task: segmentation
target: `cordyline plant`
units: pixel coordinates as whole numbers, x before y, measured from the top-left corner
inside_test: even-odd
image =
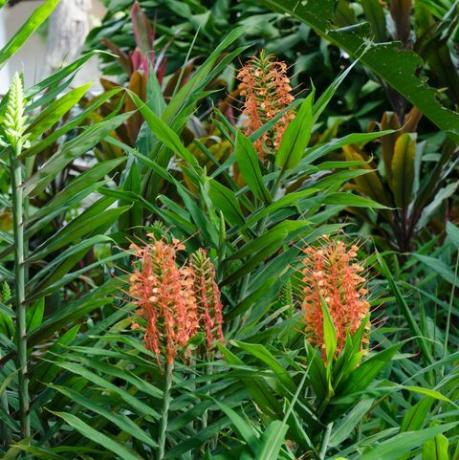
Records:
[[[184,351],[194,336],[201,331],[205,332],[207,349],[211,351],[216,341],[223,340],[222,324],[223,320],[220,292],[215,280],[215,268],[203,249],[193,254],[189,263],[179,266],[177,262],[177,252],[185,249],[184,244],[175,239],[170,244],[162,239],[155,239],[154,235],[149,235],[150,241],[143,246],[131,245],[135,257],[134,264],[134,271],[129,280],[130,286],[129,293],[138,307],[137,315],[145,320],[145,328],[144,339],[146,348],[157,354],[158,362],[163,354],[166,362],[166,375],[161,424],[158,445],[158,460],[165,456],[166,436],[174,362],[179,351]],[[136,321],[133,325],[134,329],[140,328]]]

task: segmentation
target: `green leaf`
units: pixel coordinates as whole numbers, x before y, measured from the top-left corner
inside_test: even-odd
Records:
[[[406,301],[393,277],[391,272],[385,261],[377,251],[376,256],[383,274],[386,278],[388,280],[389,286],[395,297],[398,304],[401,308],[402,313],[411,329],[412,334],[416,337],[416,340],[426,359],[431,363],[433,363],[433,358],[430,349],[430,345],[426,340],[423,335],[419,325]]]
[[[106,390],[116,394],[140,415],[149,416],[155,419],[159,418],[158,413],[148,405],[125,390],[103,378],[79,364],[68,362],[60,362],[56,361],[55,364],[66,370],[82,377]]]
[[[72,203],[72,198],[76,196],[83,198],[87,196],[85,192],[91,193],[92,189],[90,186],[94,184],[98,184],[98,181],[104,178],[111,171],[126,161],[126,157],[100,162],[95,165],[88,170],[71,181],[64,189],[59,192],[44,206],[34,212],[28,220],[34,222],[40,218],[56,214],[66,210],[66,206],[69,202]]]
[[[195,167],[199,167],[197,160],[183,144],[176,132],[168,126],[166,122],[165,122],[150,109],[142,99],[130,90],[128,93],[131,98],[144,118],[150,129],[159,141],[161,142],[174,153],[184,160],[189,165]]]
[[[30,178],[24,183],[24,193],[28,195],[41,193],[59,172],[60,173],[65,166],[79,156],[86,153],[124,122],[131,116],[131,113],[126,113],[105,120],[89,127],[83,131],[80,135],[66,143],[63,148],[46,161],[42,167]]]
[[[407,210],[412,198],[415,172],[416,140],[412,133],[404,133],[396,141],[394,149],[394,155],[392,161],[392,187],[396,205],[403,210]]]
[[[300,107],[295,118],[289,125],[282,137],[281,143],[277,152],[275,161],[276,165],[282,170],[290,169],[295,167],[299,163],[303,156],[310,139],[314,122],[313,115],[313,102],[315,93],[313,89]]]
[[[239,131],[238,130],[236,138],[235,151],[236,158],[240,168],[240,171],[246,183],[257,198],[269,203],[272,199],[269,192],[264,184],[257,153],[250,140]]]
[[[231,421],[233,425],[239,433],[244,441],[245,441],[252,451],[256,452],[259,446],[258,438],[260,438],[250,422],[246,422],[238,413],[228,406],[218,401],[214,401],[218,406],[226,415]]]
[[[386,22],[385,18],[384,9],[379,0],[361,0],[362,6],[364,10],[365,15],[371,26],[377,42],[383,42],[387,40]]]
[[[348,395],[360,392],[366,389],[380,373],[390,362],[395,354],[399,350],[399,345],[395,345],[387,349],[377,353],[361,364],[339,387],[336,392],[338,396]]]
[[[336,193],[331,193],[325,196],[323,200],[323,203],[332,205],[336,205],[354,207],[362,207],[372,209],[389,209],[382,204],[370,199],[350,193],[346,192],[334,192]]]
[[[216,208],[222,211],[225,218],[229,224],[240,226],[244,224],[244,218],[239,204],[233,192],[228,188],[214,180],[210,180],[210,196],[213,203]]]
[[[401,424],[400,429],[402,431],[416,431],[421,429],[428,419],[428,415],[434,401],[434,398],[427,397],[422,399],[413,406],[409,408],[406,412]]]
[[[301,220],[294,221],[292,220],[285,220],[267,231],[257,238],[250,241],[239,250],[232,254],[227,260],[238,260],[252,255],[277,241],[282,242],[287,241],[287,237],[292,233],[296,233],[298,230],[310,228],[310,222]],[[301,239],[301,236],[297,237]]]
[[[95,442],[104,448],[114,453],[119,458],[126,460],[138,460],[142,458],[132,452],[116,441],[93,428],[74,415],[66,412],[51,412],[61,418],[69,425],[87,438]]]
[[[251,227],[254,224],[264,217],[272,215],[276,211],[290,206],[294,206],[298,204],[298,202],[311,196],[318,192],[318,188],[310,188],[297,192],[292,192],[285,195],[276,201],[269,205],[264,207],[252,214],[249,218],[244,221],[242,226],[239,230],[241,231]]]
[[[72,90],[67,93],[59,99],[53,102],[34,119],[28,128],[27,132],[30,133],[31,138],[34,139],[39,136],[52,127],[63,118],[63,116],[77,104],[86,93],[91,86],[91,83],[87,84]]]
[[[295,393],[296,387],[287,370],[282,364],[278,362],[274,356],[270,353],[268,349],[261,344],[254,344],[237,341],[234,343],[240,348],[253,356],[265,364],[273,371],[280,381],[285,387],[288,390],[292,393]]]
[[[280,416],[281,412],[281,408],[271,389],[263,379],[257,377],[252,374],[247,373],[247,376],[243,373],[240,378],[246,387],[251,397],[261,410],[265,413],[271,416]],[[217,344],[219,350],[222,354],[224,358],[230,365],[241,366],[245,366],[245,363],[222,344]]]
[[[337,335],[335,326],[327,305],[323,299],[321,299],[321,305],[323,316],[323,327],[324,339],[327,361],[329,363],[331,363],[335,355],[337,347]]]
[[[62,228],[38,247],[34,253],[30,256],[28,260],[38,260],[53,252],[64,247],[68,244],[79,241],[84,236],[102,227],[113,225],[117,218],[130,209],[130,205],[117,208],[111,208],[107,209],[110,204],[106,199],[101,199],[81,214],[74,219],[66,226]]]
[[[52,13],[58,4],[60,0],[45,0],[45,2],[36,8],[26,21],[8,42],[0,51],[0,67],[12,56],[17,52],[28,39],[46,20]]]
[[[146,444],[154,448],[158,445],[152,440],[150,436],[145,433],[142,429],[127,416],[119,413],[115,414],[103,406],[87,398],[78,392],[68,387],[50,384],[49,387],[53,388],[81,406],[86,408],[93,412],[102,416],[118,427],[121,431],[126,433]]]
[[[27,329],[28,333],[29,333],[36,329],[41,325],[43,318],[45,305],[44,298],[41,298],[37,301],[27,309]]]
[[[422,460],[449,460],[450,458],[448,450],[449,448],[449,442],[447,437],[442,434],[438,434],[433,439],[426,441],[423,447]]]
[[[163,119],[170,124],[175,116],[189,104],[189,99],[196,99],[195,95],[203,89],[215,76],[215,74],[222,70],[221,65],[225,65],[231,59],[237,56],[243,49],[238,49],[230,53],[226,56],[229,60],[222,59],[222,53],[232,44],[241,37],[244,32],[244,28],[240,27],[235,27],[229,32],[194,74],[180,89],[172,98],[169,104],[164,110]],[[216,63],[220,58],[220,62],[217,66]]]
[[[357,403],[348,414],[336,423],[331,434],[329,445],[331,447],[339,447],[340,444],[347,440],[353,431],[362,420],[374,403],[374,399],[365,399]]]
[[[452,429],[459,424],[455,422],[439,426],[433,427],[418,431],[401,433],[387,440],[382,442],[360,456],[360,460],[394,460],[394,458],[399,458],[404,454],[408,453],[412,450],[420,447],[427,441],[437,435]]]
[[[257,459],[270,460],[278,460],[280,451],[283,445],[285,437],[289,428],[288,425],[281,421],[275,420],[270,423],[263,434],[260,440],[261,446],[255,453]]]
[[[433,389],[423,387],[415,386],[404,386],[402,387],[406,389],[409,391],[424,395],[438,400],[448,402],[452,404],[454,404],[451,400],[438,391]]]
[[[446,227],[448,238],[459,251],[459,227],[458,227],[451,222],[447,222]]]
[[[459,287],[459,278],[455,275],[453,270],[446,264],[442,261],[436,258],[429,256],[422,255],[417,253],[413,253],[414,257],[436,273],[440,275],[443,279],[454,286]]]

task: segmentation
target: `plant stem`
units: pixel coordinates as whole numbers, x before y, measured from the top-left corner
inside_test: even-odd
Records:
[[[15,244],[14,252],[15,268],[15,286],[16,324],[16,336],[18,353],[17,359],[19,386],[19,408],[20,414],[21,430],[23,437],[30,437],[29,394],[28,384],[29,385],[27,354],[26,308],[25,301],[25,287],[26,275],[24,235],[24,201],[22,185],[22,166],[19,159],[20,151],[20,147],[11,152],[10,160],[12,183],[13,219],[14,240]]]
[[[173,367],[173,363],[167,363],[166,370],[166,375],[165,386],[163,396],[163,405],[161,421],[159,437],[158,448],[158,460],[162,460],[165,454],[166,440],[166,435],[168,420],[168,415],[170,403],[170,394],[172,385]]]

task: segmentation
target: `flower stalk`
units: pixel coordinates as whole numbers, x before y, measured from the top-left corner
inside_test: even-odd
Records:
[[[167,363],[166,367],[165,384],[163,396],[163,404],[161,417],[160,430],[158,444],[158,460],[162,460],[164,458],[166,445],[167,433],[168,418],[170,405],[174,363],[173,361]]]

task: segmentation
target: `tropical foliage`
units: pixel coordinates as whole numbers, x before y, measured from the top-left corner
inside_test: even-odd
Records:
[[[88,36],[87,50],[79,59],[30,88],[24,88],[22,75],[16,74],[0,104],[0,450],[3,458],[84,459],[437,459],[459,459],[458,281],[459,257],[457,139],[457,2],[297,1],[155,1],[110,1],[106,19]],[[0,63],[6,63],[53,11],[58,2],[46,0],[0,52]],[[91,57],[100,56],[102,92],[72,84],[75,74]]]

